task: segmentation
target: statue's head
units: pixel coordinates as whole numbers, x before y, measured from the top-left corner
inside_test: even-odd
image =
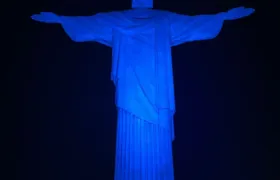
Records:
[[[153,8],[153,0],[132,0],[132,8],[137,9],[143,8],[141,9],[149,8]]]

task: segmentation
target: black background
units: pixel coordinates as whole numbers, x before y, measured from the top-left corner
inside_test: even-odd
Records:
[[[116,110],[114,102],[114,86],[110,80],[111,62],[111,49],[97,43],[74,43],[65,33],[59,25],[45,24],[32,21],[30,15],[44,11],[50,11],[62,15],[90,15],[98,12],[128,9],[131,5],[130,0],[59,0],[37,1],[22,1],[16,4],[14,17],[21,14],[16,24],[18,28],[13,52],[17,58],[9,63],[7,76],[9,80],[10,93],[8,97],[13,105],[10,115],[16,120],[16,166],[15,172],[18,180],[93,180],[113,180],[116,131]],[[271,62],[265,51],[268,45],[262,42],[265,30],[262,12],[263,4],[247,0],[208,1],[204,0],[187,1],[179,0],[155,0],[154,8],[167,10],[190,15],[216,13],[240,6],[253,7],[257,12],[246,18],[234,21],[226,21],[219,36],[212,40],[186,43],[172,49],[177,112],[175,116],[175,127],[176,139],[173,144],[175,180],[267,180],[278,179],[270,142],[279,140],[274,133],[270,119],[274,108],[268,98],[271,93],[267,92],[273,73],[269,70]]]

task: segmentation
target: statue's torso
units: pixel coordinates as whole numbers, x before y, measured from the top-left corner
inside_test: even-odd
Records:
[[[122,43],[122,47],[125,52],[127,58],[127,63],[131,63],[131,65],[135,65],[139,68],[143,68],[147,71],[151,70],[151,71],[155,69],[155,54],[156,48],[155,50],[156,43],[162,43],[160,42],[156,42],[155,38],[156,36],[156,28],[168,28],[164,24],[160,25],[162,19],[167,18],[168,12],[156,10],[148,9],[146,10],[129,10],[121,12],[120,16],[122,17],[122,24],[115,29],[117,31],[118,37],[114,39],[116,39]]]
[[[113,30],[112,36],[113,36],[113,74],[117,90],[116,97],[116,105],[132,113],[138,117],[155,123],[159,120],[158,109],[160,108],[164,108],[168,109],[173,100],[169,96],[169,89],[173,87],[173,82],[168,81],[173,78],[168,74],[172,69],[169,70],[170,66],[171,61],[169,37],[167,33],[169,26],[165,16],[163,12],[151,11],[147,14],[143,14],[132,10],[120,12],[119,17],[119,22]],[[165,88],[161,88],[160,84],[164,84]],[[159,93],[164,94],[165,95],[159,97]]]

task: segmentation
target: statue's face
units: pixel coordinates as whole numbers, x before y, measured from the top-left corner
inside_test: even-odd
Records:
[[[153,8],[153,0],[132,0],[132,8],[136,9],[137,8]]]

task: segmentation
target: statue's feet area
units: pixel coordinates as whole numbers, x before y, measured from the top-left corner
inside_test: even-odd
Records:
[[[146,121],[139,119],[123,110],[119,109],[118,113],[117,142],[116,151],[115,180],[174,180],[172,153],[172,141],[169,133],[165,129],[161,128],[157,125],[149,123]]]

